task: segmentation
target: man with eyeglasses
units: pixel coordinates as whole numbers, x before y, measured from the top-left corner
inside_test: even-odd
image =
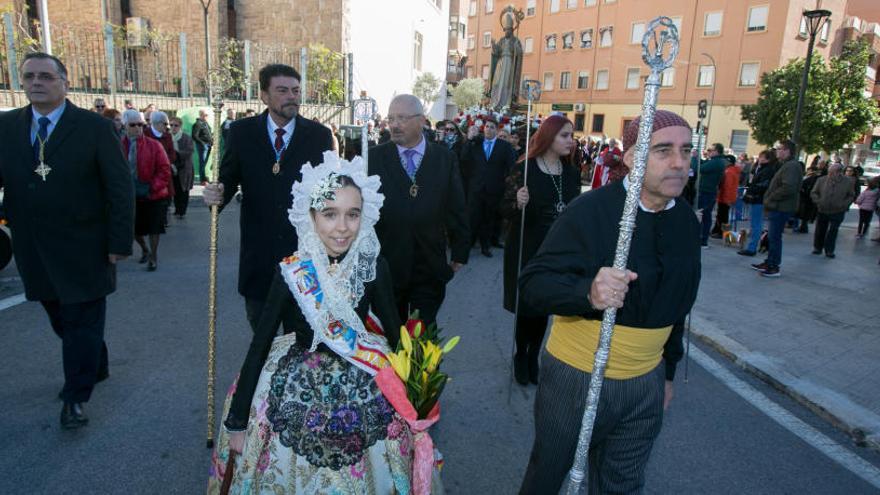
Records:
[[[65,380],[60,396],[63,402],[60,420],[63,429],[77,429],[89,423],[82,406],[89,400],[95,384],[109,377],[107,348],[104,342],[106,296],[116,289],[116,263],[132,254],[134,196],[132,177],[110,120],[94,112],[74,106],[66,97],[68,89],[67,70],[59,58],[43,53],[28,53],[20,66],[22,83],[30,105],[2,114],[0,121],[0,185],[5,191],[5,208],[14,240],[14,254],[28,300],[40,302],[48,315],[51,326],[62,341],[62,355]]]
[[[235,121],[230,127],[219,170],[219,183],[208,184],[203,192],[206,205],[226,206],[241,186],[241,239],[238,290],[244,296],[247,318],[253,330],[257,326],[279,261],[295,252],[298,244],[296,231],[289,221],[290,193],[294,182],[301,179],[301,168],[306,161],[316,166],[323,162],[323,153],[332,149],[332,137],[329,128],[299,115],[301,75],[288,65],[272,64],[262,68],[259,73],[260,97],[268,109],[259,115]]]
[[[370,151],[369,175],[380,175],[382,183],[381,191],[385,196],[381,219],[376,226],[383,256],[388,261],[392,276],[396,301],[401,318],[405,321],[411,312],[418,310],[421,318],[428,324],[434,323],[445,296],[446,284],[468,259],[470,236],[457,157],[443,146],[428,141],[422,132],[425,120],[422,102],[413,95],[403,94],[395,97],[390,104],[387,120],[390,128],[391,142],[377,146]],[[447,260],[447,237],[451,242],[451,260]]]
[[[788,219],[797,211],[800,189],[803,178],[803,170],[797,159],[795,142],[789,140],[784,140],[777,143],[775,147],[778,160],[781,164],[779,169],[773,177],[764,196],[763,205],[768,217],[768,256],[763,263],[750,265],[762,276],[774,278],[780,276],[780,269],[783,243],[782,234]]]

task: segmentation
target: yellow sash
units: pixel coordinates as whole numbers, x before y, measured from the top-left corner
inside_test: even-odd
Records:
[[[610,352],[606,370],[606,377],[613,379],[628,379],[643,375],[654,369],[661,362],[664,346],[672,330],[672,326],[655,329],[634,328],[616,324],[614,330]],[[598,344],[601,325],[601,321],[584,319],[580,317],[572,317],[554,316],[550,336],[546,347],[549,353],[566,364],[588,373],[592,372],[595,354]]]

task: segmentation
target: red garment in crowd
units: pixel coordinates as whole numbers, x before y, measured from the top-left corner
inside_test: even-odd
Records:
[[[732,205],[736,202],[740,176],[741,172],[741,167],[738,165],[730,165],[725,168],[723,177],[719,187],[717,198],[717,202],[723,204]]]
[[[618,181],[622,180],[630,171],[623,161],[622,151],[617,148],[610,148],[602,153],[603,161],[603,165],[608,168],[607,181],[606,183]]]
[[[157,140],[144,137],[137,140],[137,171],[139,180],[150,183],[150,193],[147,199],[151,201],[165,199],[172,196],[171,181],[172,174],[168,157],[161,144]],[[128,135],[122,138],[122,147],[124,156],[128,157],[130,142]]]

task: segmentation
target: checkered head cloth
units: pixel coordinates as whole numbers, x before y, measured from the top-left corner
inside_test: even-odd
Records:
[[[672,126],[679,126],[691,129],[690,124],[683,118],[674,112],[657,109],[654,115],[652,133],[664,128]],[[623,135],[623,152],[625,152],[636,143],[641,119],[642,118],[638,117],[627,125]]]

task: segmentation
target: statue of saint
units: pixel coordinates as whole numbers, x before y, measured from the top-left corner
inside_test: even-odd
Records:
[[[524,16],[523,12],[508,5],[501,13],[501,23],[505,36],[499,40],[492,43],[492,49],[490,79],[490,105],[496,111],[509,106],[517,101],[519,93],[519,83],[521,79],[523,52],[522,44],[514,34]]]

